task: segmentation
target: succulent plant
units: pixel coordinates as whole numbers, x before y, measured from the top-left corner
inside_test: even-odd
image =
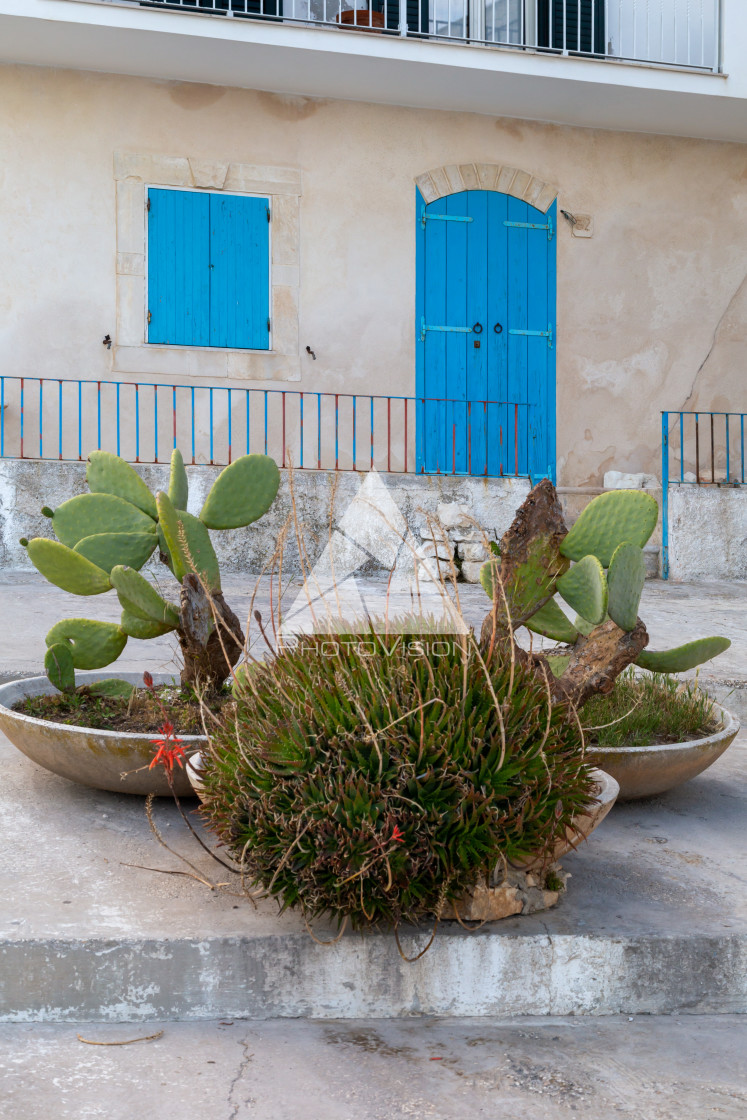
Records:
[[[285,907],[299,905],[308,920],[325,913],[351,920],[355,928],[428,919],[502,861],[545,853],[550,861],[555,842],[593,798],[593,780],[583,756],[577,723],[568,720],[561,705],[550,705],[546,687],[523,667],[512,668],[496,648],[488,659],[480,655],[475,641],[456,636],[434,642],[430,632],[377,633],[372,625],[370,634],[306,635],[298,648],[283,648],[268,663],[255,663],[235,679],[236,713],[211,738],[203,762],[203,815],[240,864],[247,879],[262,886]]]
[[[493,601],[493,608],[483,624],[482,641],[486,647],[512,645],[513,655],[544,678],[546,670],[552,670],[551,688],[556,698],[581,705],[593,694],[610,691],[617,676],[630,664],[661,673],[681,672],[696,666],[729,648],[730,640],[720,637],[704,638],[664,652],[647,651],[648,634],[637,614],[645,579],[644,548],[659,518],[656,500],[645,492],[619,490],[602,494],[589,503],[569,532],[566,528],[555,490],[549,480],[543,480],[532,490],[500,544],[497,557],[487,561],[481,572],[481,583]],[[514,631],[521,626],[572,648],[559,654],[527,653],[514,642]],[[576,614],[574,623],[559,605],[555,596],[561,597]]]
[[[245,455],[221,472],[210,491],[199,518],[187,513],[188,481],[181,453],[173,450],[168,493],[152,494],[136,470],[122,458],[100,450],[89,455],[86,478],[91,492],[69,499],[53,511],[46,506],[42,512],[50,518],[57,539],[37,538],[24,542],[33,565],[53,584],[80,597],[115,591],[122,609],[120,624],[83,619],[66,619],[52,627],[46,638],[45,668],[51,682],[62,691],[75,690],[75,669],[99,669],[117,660],[129,638],[148,639],[175,631],[184,656],[182,682],[212,690],[223,683],[242,652],[244,637],[238,619],[225,602],[221,590],[219,566],[208,529],[234,528],[254,522],[268,510],[278,492],[279,472],[274,460],[264,455]],[[165,599],[140,572],[156,549],[181,586],[178,605]]]

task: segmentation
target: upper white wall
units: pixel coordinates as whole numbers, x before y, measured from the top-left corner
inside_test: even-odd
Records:
[[[341,32],[335,29],[219,19],[215,17],[76,0],[0,0],[0,61],[141,76],[387,104],[462,111],[596,127],[747,142],[747,3],[743,0],[723,0],[724,75],[706,74],[646,65],[542,55],[478,46]]]

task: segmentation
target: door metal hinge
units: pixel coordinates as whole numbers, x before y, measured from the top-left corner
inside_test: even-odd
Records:
[[[267,329],[268,333],[270,332],[271,328],[271,320],[268,316],[267,323]]]
[[[147,315],[147,320],[148,324],[150,324],[152,320],[152,314],[150,310],[148,310]]]
[[[548,217],[547,223],[543,224],[508,221],[504,221],[504,226],[518,228],[543,230],[547,230],[547,237],[548,241],[552,241],[554,234],[554,228],[552,218]]]
[[[424,318],[421,318],[420,335],[420,341],[425,341],[427,331],[462,333],[472,333],[473,327],[440,326],[442,325],[427,325]]]
[[[517,335],[537,337],[544,337],[548,339],[548,348],[553,350],[553,329],[552,324],[548,324],[548,328],[547,331],[539,331],[516,329],[509,329],[509,334],[513,335]]]
[[[151,201],[150,197],[148,197],[146,205],[146,209],[149,213],[151,209]]]
[[[271,221],[271,211],[270,206],[266,208],[267,219],[268,223]]]
[[[468,216],[450,215],[446,214],[426,213],[426,206],[421,206],[421,225],[424,230],[426,227],[426,222],[430,220],[464,222],[473,222],[473,218]]]

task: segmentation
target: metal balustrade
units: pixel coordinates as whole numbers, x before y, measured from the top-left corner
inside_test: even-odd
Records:
[[[661,433],[662,453],[663,527],[663,578],[668,578],[669,490],[671,486],[699,486],[741,488],[746,484],[745,413],[720,412],[662,411]]]
[[[486,477],[529,477],[533,451],[532,406],[526,403],[205,386],[0,376],[0,458],[83,462],[92,449],[108,450],[136,463],[168,463],[172,448],[179,447],[187,463],[225,465],[241,454],[257,452],[271,455],[280,466],[306,470],[365,471],[372,469],[396,473],[468,474]]]
[[[274,22],[332,27],[349,32],[428,39],[444,42],[471,43],[528,51],[607,60],[632,61],[717,72],[720,67],[721,0],[404,0],[198,0],[88,0],[88,2],[152,8],[222,18],[270,20]]]

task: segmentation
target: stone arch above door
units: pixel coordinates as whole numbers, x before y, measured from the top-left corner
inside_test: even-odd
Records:
[[[527,171],[510,166],[479,163],[468,163],[459,165],[445,165],[426,172],[416,177],[415,181],[426,204],[448,195],[470,190],[486,190],[499,192],[520,199],[544,213],[548,210],[557,196],[559,188],[541,180]]]

